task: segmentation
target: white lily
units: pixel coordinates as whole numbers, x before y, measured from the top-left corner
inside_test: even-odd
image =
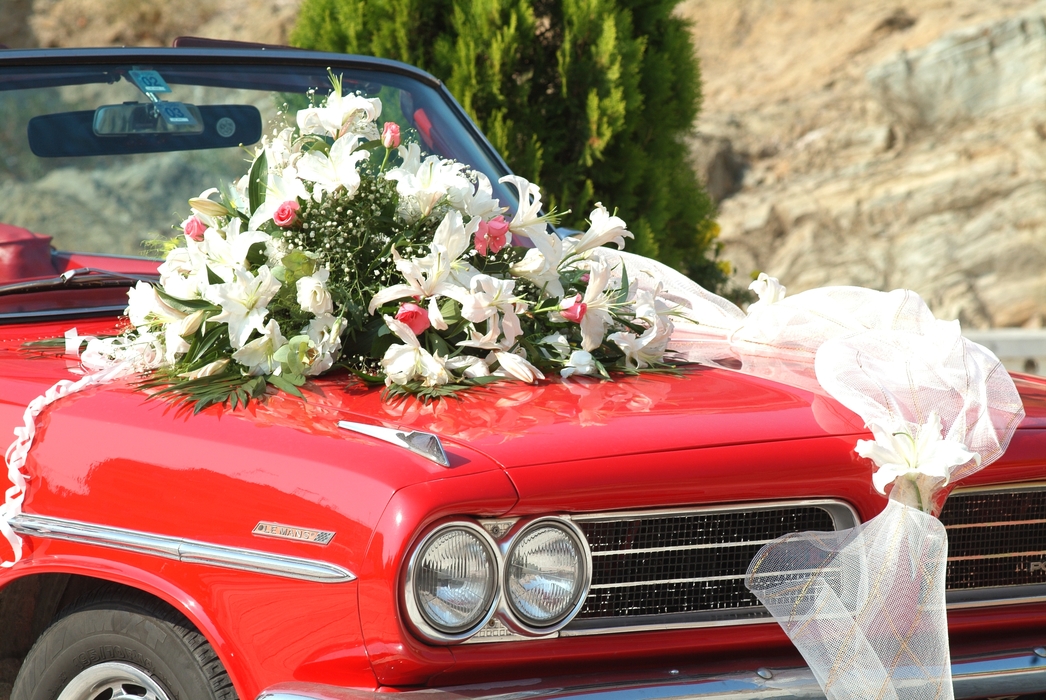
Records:
[[[777,303],[785,298],[787,291],[786,287],[781,284],[777,278],[770,276],[765,273],[760,273],[757,279],[752,282],[749,286],[749,290],[754,291],[759,297],[758,301],[751,304],[748,311],[751,313],[755,309]]]
[[[272,274],[267,266],[260,266],[256,275],[241,269],[236,271],[233,281],[223,284],[211,285],[204,291],[204,297],[222,309],[221,313],[210,318],[210,322],[223,322],[228,324],[231,347],[237,350],[244,346],[253,330],[263,331],[265,317],[268,313],[267,306],[282,285]]]
[[[433,244],[440,246],[445,250],[449,263],[451,276],[455,282],[463,287],[468,287],[471,280],[478,272],[468,261],[464,256],[470,247],[470,242],[480,223],[481,219],[472,219],[466,227],[463,222],[461,213],[451,208],[444,217],[436,231],[433,238]],[[423,265],[428,256],[418,263]]]
[[[550,220],[548,216],[540,213],[542,204],[540,188],[519,175],[510,175],[500,178],[499,182],[512,184],[517,190],[519,195],[519,205],[513,218],[509,225],[512,234],[526,236],[536,240],[538,234],[547,234],[547,228]]]
[[[659,320],[638,336],[632,332],[622,331],[611,334],[607,339],[617,345],[625,355],[625,364],[632,369],[642,369],[662,360],[672,335],[673,325],[669,322],[663,322]]]
[[[462,173],[464,166],[456,162],[444,160],[437,156],[429,156],[419,163],[420,152],[416,144],[411,144],[405,151],[401,146],[400,153],[405,158],[402,165],[389,171],[385,176],[388,180],[395,181],[397,190],[401,197],[414,203],[421,217],[428,216],[439,201],[446,198],[463,202],[465,198],[472,190],[472,186]]]
[[[210,199],[211,195],[218,193],[218,188],[209,188],[201,193],[198,197],[190,198],[188,202],[195,216],[208,226],[216,226],[215,218],[228,216],[230,213],[224,205]]]
[[[199,260],[195,261],[189,247],[178,247],[169,251],[164,262],[158,268],[160,285],[166,293],[176,298],[184,300],[191,300],[198,299],[200,295],[201,282],[206,285],[206,263],[202,255],[196,256]],[[198,249],[195,241],[187,240],[194,249]]]
[[[918,427],[914,436],[905,422],[900,420],[887,425],[872,423],[868,425],[875,437],[874,441],[861,440],[856,443],[855,451],[861,456],[872,460],[879,467],[872,477],[874,487],[878,492],[885,493],[885,487],[900,477],[911,474],[927,476],[947,483],[952,468],[960,466],[974,460],[979,464],[981,456],[971,451],[961,442],[944,439],[942,435],[942,423],[936,412],[931,412],[926,423]]]
[[[179,374],[178,377],[183,378],[188,380],[192,380],[219,374],[224,371],[230,362],[230,358],[223,358],[212,362],[196,370]]]
[[[372,315],[378,307],[387,302],[410,297],[429,298],[448,297],[463,303],[468,291],[449,279],[451,270],[451,259],[445,247],[431,243],[429,255],[419,259],[408,260],[401,258],[394,248],[393,253],[396,267],[408,283],[391,286],[379,291],[370,301],[368,310]]]
[[[492,323],[488,325],[488,332],[481,334],[475,330],[470,330],[470,339],[459,341],[456,345],[460,347],[470,347],[478,349],[493,350],[502,350],[507,349],[503,344],[496,342],[501,334],[501,329],[497,324]]]
[[[601,345],[604,337],[606,326],[613,322],[613,317],[610,311],[613,305],[612,301],[606,290],[609,280],[610,269],[604,264],[594,260],[589,262],[590,279],[581,303],[585,304],[586,310],[580,322],[580,327],[582,334],[582,349],[589,351],[595,350]]]
[[[571,353],[571,348],[565,335],[561,333],[554,333],[539,339],[538,344],[552,348],[557,358],[567,358]],[[552,356],[542,347],[542,352],[548,357]]]
[[[337,137],[344,132],[347,126],[359,129],[361,125],[373,123],[381,114],[382,105],[380,99],[363,97],[355,94],[342,95],[339,82],[328,96],[323,107],[312,107],[299,110],[296,116],[297,123],[302,133],[333,136]]]
[[[521,325],[517,313],[525,310],[526,306],[513,293],[515,280],[502,280],[483,274],[478,274],[471,281],[470,292],[462,303],[462,317],[474,323],[491,320],[490,329],[500,322],[505,338],[505,345],[510,347],[522,332]]]
[[[465,198],[463,209],[472,218],[492,219],[507,210],[501,206],[499,200],[493,197],[493,188],[489,179],[484,173],[477,173],[477,182],[475,191]]]
[[[204,232],[204,239],[197,247],[206,259],[206,266],[225,282],[230,282],[234,279],[235,273],[245,268],[247,255],[251,247],[258,243],[266,243],[271,237],[263,232],[251,230],[240,232],[241,222],[238,218],[232,220],[225,229],[224,237],[219,229],[209,228]]]
[[[362,149],[356,150],[360,137],[353,135],[347,135],[335,141],[327,155],[313,150],[304,155],[298,163],[297,176],[303,180],[314,182],[313,199],[319,202],[325,192],[333,192],[341,188],[345,189],[348,196],[354,195],[360,184],[360,178],[356,165],[370,156],[370,152]]]
[[[446,368],[460,373],[465,377],[472,378],[490,376],[489,366],[482,358],[471,355],[461,355],[447,359],[446,363]]]
[[[395,344],[389,347],[381,361],[386,374],[386,384],[404,385],[416,379],[421,379],[424,386],[431,387],[448,383],[450,379],[446,369],[444,360],[431,354],[421,346],[416,336],[408,326],[390,316],[386,315],[384,319],[387,325],[404,344],[400,345]]]
[[[499,369],[495,371],[493,375],[508,377],[532,384],[538,379],[544,379],[544,375],[534,366],[525,359],[513,353],[505,351],[493,351],[499,365]]]
[[[274,374],[280,367],[280,363],[272,357],[276,352],[287,343],[276,320],[271,318],[261,331],[261,336],[245,344],[238,350],[232,354],[232,359],[247,367],[251,375],[256,376]]]
[[[345,319],[341,317],[335,317],[329,313],[315,317],[309,324],[306,334],[315,345],[318,353],[318,357],[306,372],[306,376],[315,376],[327,371],[334,363],[340,354],[341,348],[341,333],[345,325]]]
[[[267,180],[265,201],[251,215],[248,226],[252,230],[256,230],[263,224],[271,219],[283,202],[309,199],[310,194],[299,176],[296,169],[292,167],[286,167],[279,175],[270,168]]]
[[[125,312],[132,324],[137,328],[150,326],[160,323],[167,324],[179,321],[187,315],[171,307],[160,299],[152,285],[143,281],[138,281],[136,286],[128,289],[128,305]]]
[[[601,203],[597,203],[595,208],[590,215],[591,225],[581,238],[570,238],[566,241],[571,248],[571,252],[579,255],[587,252],[592,249],[612,243],[617,245],[618,249],[623,249],[625,245],[625,238],[634,238],[633,234],[627,230],[625,222],[619,217],[610,215],[608,211]]]
[[[593,357],[589,352],[582,350],[576,350],[571,353],[566,365],[560,372],[561,377],[565,379],[575,375],[598,375],[599,372]]]

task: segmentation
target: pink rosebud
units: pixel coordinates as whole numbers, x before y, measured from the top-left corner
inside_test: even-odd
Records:
[[[581,276],[580,280],[585,283],[588,283],[590,280],[590,273],[586,273]]]
[[[282,203],[277,209],[273,216],[273,220],[276,225],[283,228],[287,228],[296,223],[298,216],[297,216],[300,206],[297,200],[289,200]]]
[[[507,243],[508,237],[509,225],[503,216],[499,215],[489,221],[481,221],[475,235],[474,247],[480,255],[486,256],[488,252],[495,254],[501,250]]]
[[[586,314],[587,308],[587,304],[583,302],[580,294],[576,294],[567,307],[561,307],[561,313],[563,317],[572,322],[576,323],[580,323]]]
[[[430,325],[428,315],[426,310],[414,303],[403,303],[395,315],[395,319],[405,324],[413,331],[415,335],[419,335],[427,329]]]
[[[199,242],[203,240],[207,226],[195,216],[191,216],[182,223],[183,228],[186,236],[195,241]]]
[[[394,122],[385,122],[381,137],[382,145],[387,149],[397,148],[401,142],[400,129],[399,125]]]

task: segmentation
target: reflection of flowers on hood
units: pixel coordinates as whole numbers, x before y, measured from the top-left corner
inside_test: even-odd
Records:
[[[941,420],[935,412],[931,412],[926,423],[918,427],[914,436],[905,422],[899,421],[886,425],[869,422],[875,441],[859,440],[854,450],[861,456],[870,459],[877,465],[878,469],[873,475],[873,484],[879,493],[885,493],[885,487],[900,477],[911,474],[924,475],[947,482],[952,469],[974,460],[980,463],[980,455],[971,451],[961,442],[943,438]]]

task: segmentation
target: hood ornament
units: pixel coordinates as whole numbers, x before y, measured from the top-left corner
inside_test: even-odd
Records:
[[[344,429],[363,434],[392,444],[401,447],[444,467],[450,468],[449,460],[438,436],[431,433],[416,431],[406,432],[378,426],[348,421],[339,421],[338,426]]]

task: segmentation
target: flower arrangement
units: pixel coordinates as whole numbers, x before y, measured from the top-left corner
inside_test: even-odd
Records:
[[[317,105],[299,110],[294,124],[277,131],[257,150],[248,173],[233,186],[210,189],[188,202],[193,211],[159,269],[159,285],[141,282],[129,292],[128,316],[132,327],[123,336],[90,342],[83,360],[88,367],[128,360],[150,375],[143,385],[201,408],[216,403],[245,404],[273,385],[297,396],[307,379],[341,367],[365,381],[386,384],[387,396],[417,395],[427,400],[500,379],[533,382],[557,370],[562,377],[668,369],[663,356],[673,329],[671,304],[656,291],[630,288],[627,270],[610,268],[594,251],[632,237],[624,222],[597,203],[588,230],[578,237],[562,238],[548,229],[556,214],[543,214],[540,188],[516,175],[501,179],[519,191],[519,206],[510,220],[486,176],[459,163],[426,153],[391,120],[380,126],[381,100],[344,92],[334,76],[332,92]]]

